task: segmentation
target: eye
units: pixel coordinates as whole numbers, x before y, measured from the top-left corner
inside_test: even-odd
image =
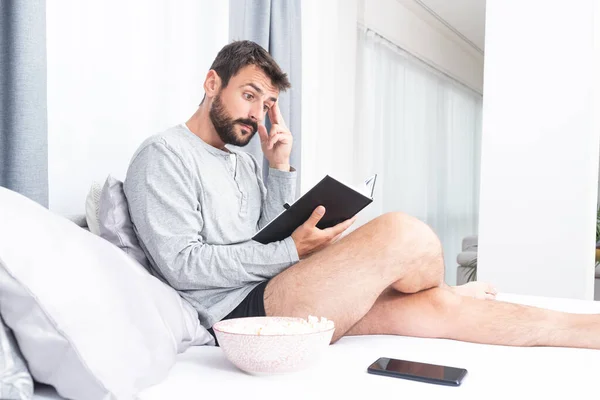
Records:
[[[269,106],[265,104],[263,107],[263,109],[266,113],[269,109]]]
[[[246,100],[253,100],[254,98],[254,96],[250,93],[244,93],[243,96]]]

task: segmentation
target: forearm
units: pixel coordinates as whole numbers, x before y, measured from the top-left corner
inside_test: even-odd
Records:
[[[229,245],[214,245],[198,242],[185,246],[180,250],[175,250],[180,247],[165,246],[152,249],[156,254],[154,258],[160,272],[170,285],[179,290],[198,290],[218,287],[225,288],[242,286],[248,283],[268,279],[273,277],[298,261],[298,257],[293,242],[289,239],[264,245],[253,241]]]

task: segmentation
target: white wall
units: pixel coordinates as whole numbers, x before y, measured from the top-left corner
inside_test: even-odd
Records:
[[[361,7],[363,8],[359,14],[360,22],[407,51],[479,93],[483,92],[483,73],[484,57],[482,53],[467,43],[413,0],[362,0]]]
[[[159,130],[184,121],[193,113],[203,96],[202,84],[206,73],[217,52],[228,40],[228,1],[195,0],[159,1],[127,0],[98,0],[82,2],[78,0],[56,0],[47,3],[49,165],[50,209],[62,214],[84,213],[85,198],[93,180],[103,181],[109,173],[123,180],[131,156],[142,141]]]
[[[479,279],[492,282],[502,291],[525,294],[591,299],[593,295],[595,216],[598,183],[599,111],[600,38],[598,23],[600,18],[598,1],[590,0],[543,2],[522,2],[499,0],[487,0],[485,90],[484,100],[479,242]]]

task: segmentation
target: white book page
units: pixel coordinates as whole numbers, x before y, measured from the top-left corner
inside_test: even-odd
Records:
[[[341,183],[371,199],[373,198],[374,189],[376,181],[377,175],[378,174],[374,174],[374,175],[365,180],[363,184],[355,185],[350,185],[336,178],[332,177],[337,180]]]

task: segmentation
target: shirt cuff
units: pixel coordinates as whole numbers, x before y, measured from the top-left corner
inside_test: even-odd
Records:
[[[268,176],[270,177],[288,179],[296,179],[297,175],[297,171],[292,167],[290,167],[290,171],[282,171],[278,169],[273,168],[269,168]]]
[[[299,261],[299,257],[295,243],[291,236],[283,240],[284,244],[285,244],[287,249],[290,256],[290,261],[294,263],[296,263]]]

